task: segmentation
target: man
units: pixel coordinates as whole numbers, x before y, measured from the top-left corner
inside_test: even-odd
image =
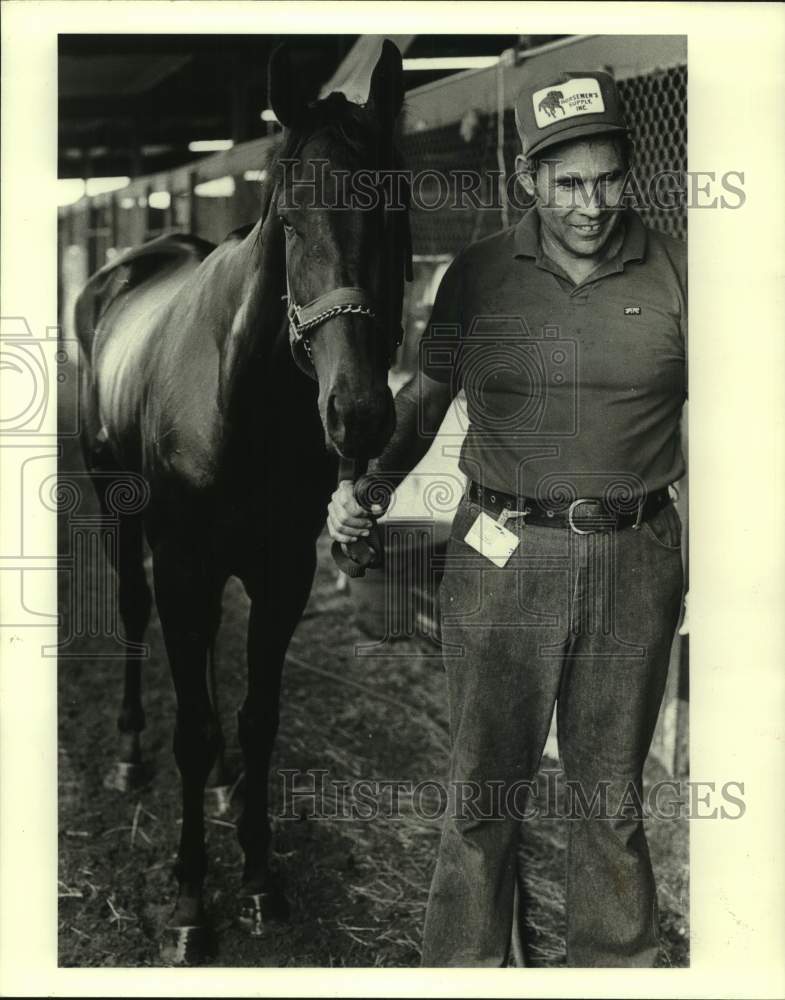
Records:
[[[537,772],[555,704],[561,760],[572,791],[567,859],[567,962],[574,966],[645,966],[655,964],[658,942],[656,891],[641,818],[642,771],[660,707],[682,594],[681,525],[668,488],[685,473],[679,424],[686,391],[686,253],[683,244],[645,228],[637,214],[620,205],[631,148],[614,81],[605,73],[586,71],[524,88],[515,112],[523,149],[516,162],[520,181],[535,203],[518,225],[468,247],[456,257],[441,283],[423,346],[421,378],[398,394],[396,435],[377,463],[378,471],[401,478],[419,460],[459,386],[465,391],[470,423],[459,462],[468,484],[452,526],[440,596],[451,727],[450,798],[428,905],[422,959],[425,966],[500,966],[519,953],[515,848],[521,819],[509,790],[526,786]],[[331,501],[328,524],[334,538],[346,542],[366,532],[369,523],[343,483]]]

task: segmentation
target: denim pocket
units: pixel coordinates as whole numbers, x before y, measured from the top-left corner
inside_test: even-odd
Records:
[[[662,548],[670,550],[680,550],[682,537],[682,526],[680,517],[673,503],[670,503],[651,518],[643,523],[641,527],[643,532],[649,539]]]

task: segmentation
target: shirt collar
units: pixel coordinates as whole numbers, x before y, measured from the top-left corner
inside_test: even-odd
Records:
[[[523,216],[514,231],[514,245],[513,256],[524,256],[533,258],[539,263],[542,257],[540,242],[540,221],[536,208],[532,207]],[[646,228],[637,212],[628,208],[624,213],[625,236],[618,258],[622,264],[635,260],[642,261],[646,257],[647,237]]]

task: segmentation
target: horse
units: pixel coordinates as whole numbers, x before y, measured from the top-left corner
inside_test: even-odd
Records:
[[[340,461],[363,463],[379,454],[393,433],[396,417],[386,375],[400,338],[404,278],[410,277],[411,253],[407,211],[376,198],[368,211],[333,206],[325,179],[344,171],[383,172],[399,168],[393,132],[403,101],[402,61],[396,46],[385,40],[371,75],[367,103],[354,103],[339,91],[315,98],[304,88],[294,55],[283,45],[270,56],[268,98],[284,131],[262,192],[261,218],[216,246],[190,235],[164,235],[111,261],[90,279],[75,304],[76,329],[84,359],[82,450],[104,511],[113,476],[141,475],[150,489],[145,510],[122,521],[115,556],[121,618],[130,643],[141,642],[153,601],[143,566],[144,538],[152,553],[154,592],[176,696],[174,752],[181,778],[182,826],[176,863],[177,897],[160,946],[168,964],[198,963],[214,946],[202,894],[207,864],[204,833],[205,783],[224,746],[211,692],[208,667],[219,622],[222,591],[230,575],[241,579],[250,601],[247,647],[247,694],[238,714],[239,743],[244,757],[245,792],[237,831],[245,862],[238,897],[238,922],[253,935],[263,935],[267,920],[287,917],[285,888],[269,863],[268,766],[278,726],[281,675],[287,647],[307,601],[316,567],[316,548]],[[119,725],[123,766],[138,766],[143,719],[139,655],[128,657]]]

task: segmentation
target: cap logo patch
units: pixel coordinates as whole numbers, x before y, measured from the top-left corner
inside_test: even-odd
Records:
[[[599,83],[595,78],[575,78],[559,84],[558,88],[544,88],[535,92],[532,97],[535,120],[538,128],[544,128],[559,121],[583,115],[602,113],[606,110]]]

